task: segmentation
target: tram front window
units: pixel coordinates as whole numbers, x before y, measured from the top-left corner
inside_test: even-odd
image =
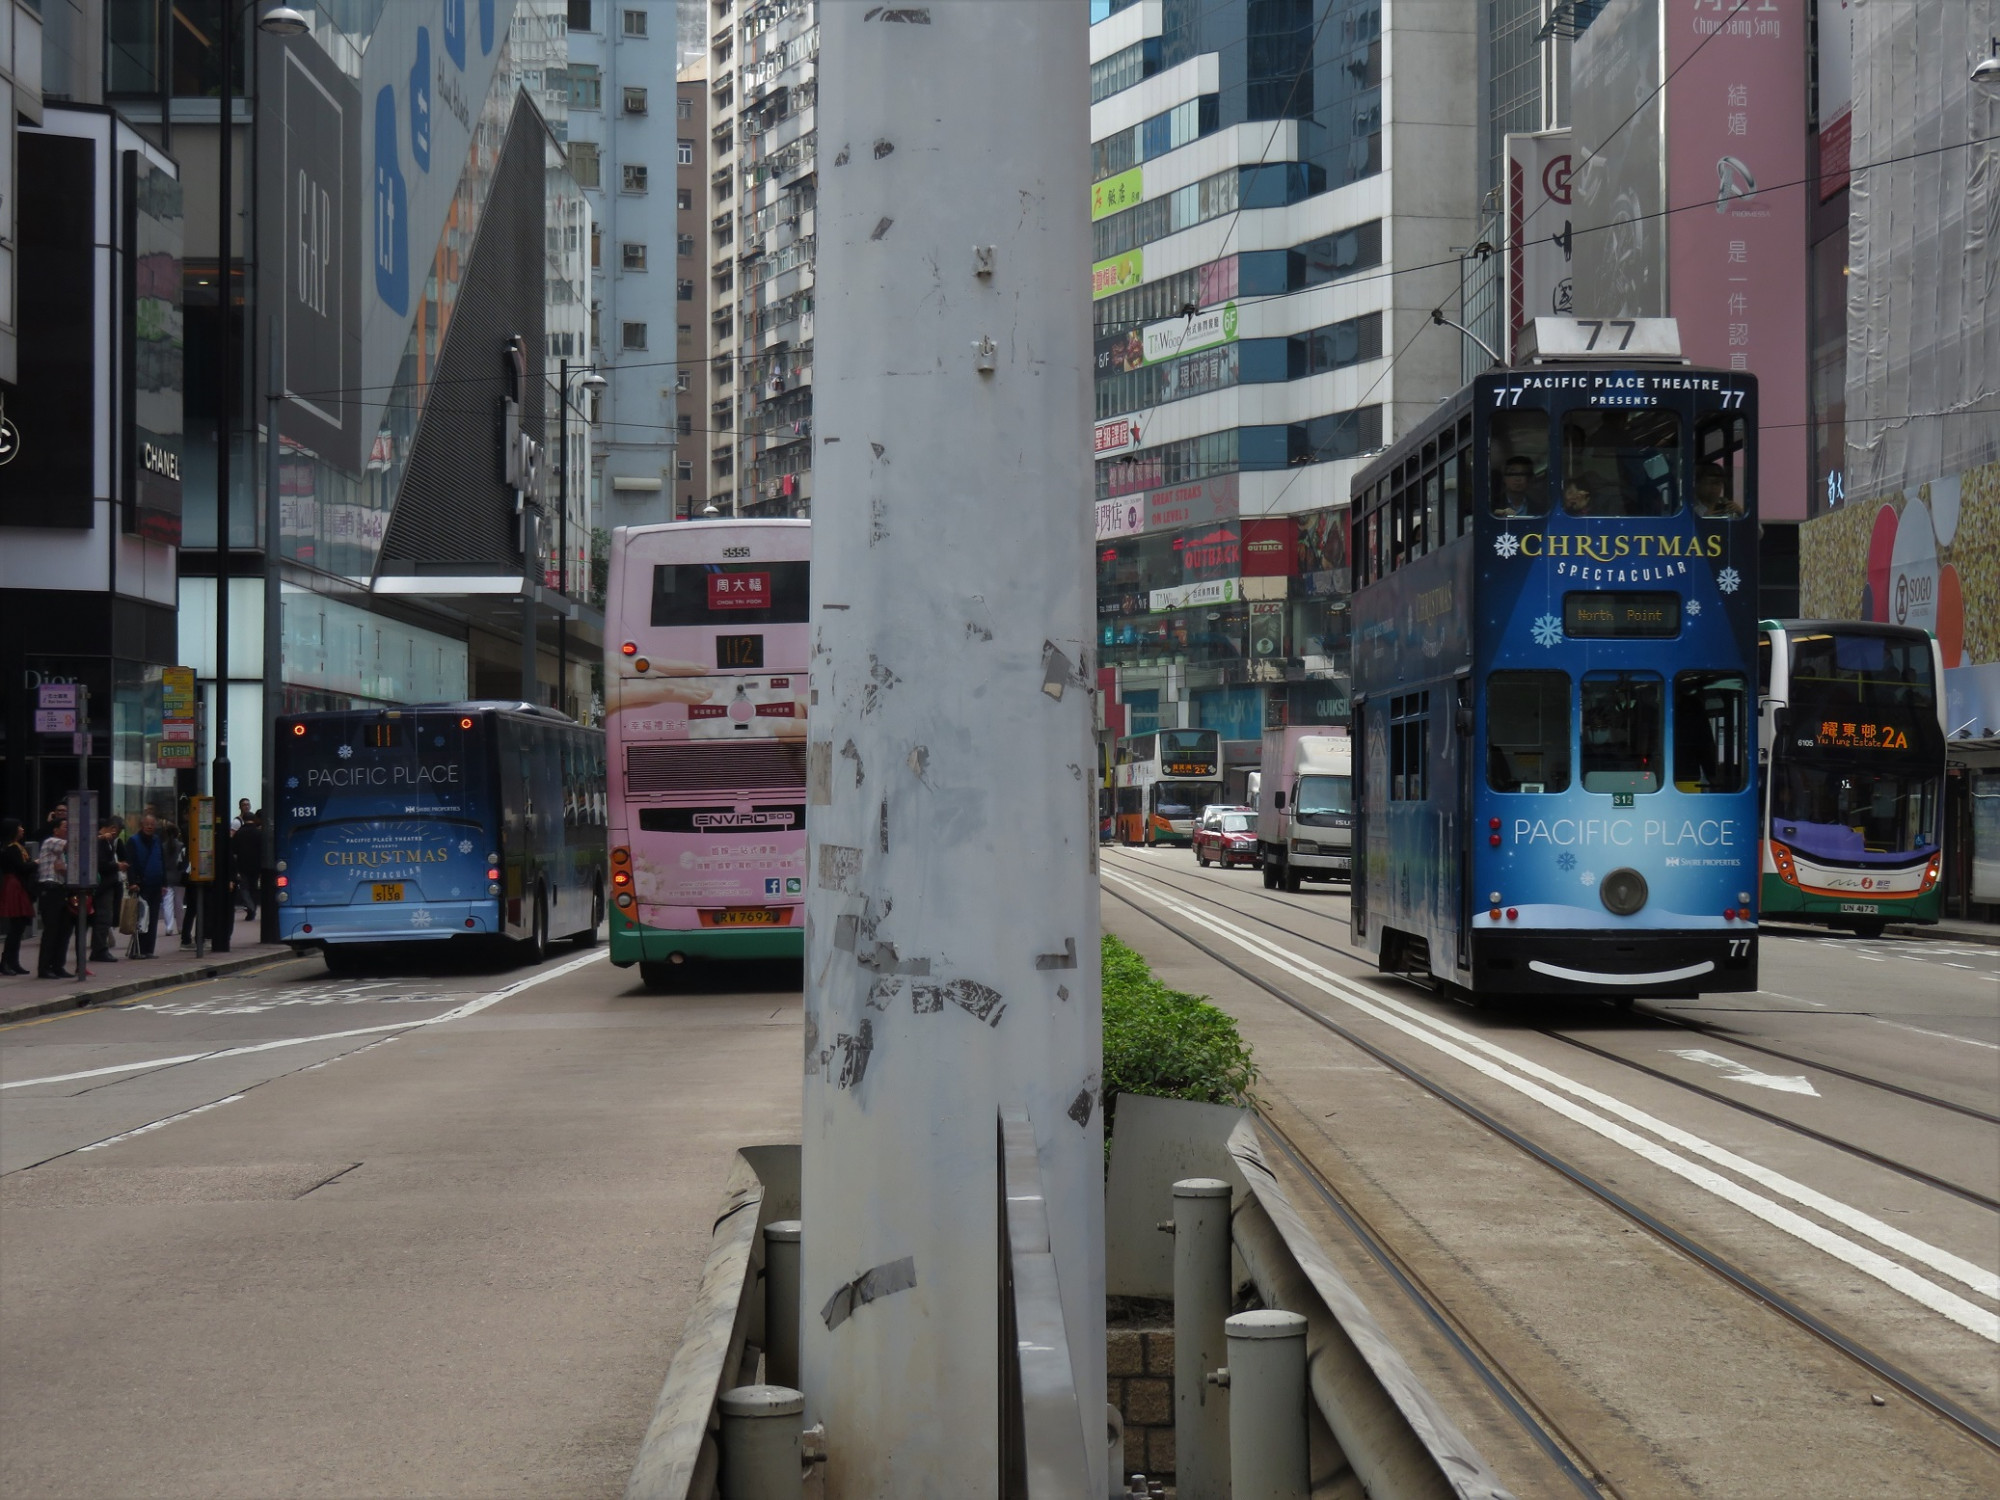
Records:
[[[1571,708],[1569,675],[1559,671],[1518,670],[1492,672],[1487,681],[1487,779],[1492,790],[1504,792],[1553,793],[1566,790],[1570,781]]]
[[[1663,517],[1681,509],[1681,472],[1684,462],[1682,421],[1678,412],[1662,408],[1630,409],[1575,408],[1563,415],[1563,510],[1578,517]]]
[[[1650,793],[1660,790],[1663,765],[1664,683],[1659,675],[1645,672],[1595,672],[1584,675],[1581,686],[1582,733],[1580,767],[1585,791],[1617,793]]]
[[[1492,415],[1489,426],[1489,505],[1493,515],[1504,519],[1545,515],[1549,505],[1549,430],[1547,413],[1536,408],[1509,408]]]

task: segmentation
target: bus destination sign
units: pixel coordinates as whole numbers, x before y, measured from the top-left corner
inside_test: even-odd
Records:
[[[1812,734],[1797,736],[1799,748],[1834,748],[1861,750],[1906,751],[1911,747],[1906,729],[1892,724],[1838,720],[1825,720],[1817,723]]]
[[[1681,632],[1681,599],[1677,593],[1654,591],[1590,591],[1567,593],[1564,597],[1564,631],[1570,638],[1673,638]]]
[[[1176,777],[1205,777],[1214,775],[1216,769],[1213,761],[1209,759],[1193,760],[1167,760],[1163,765],[1163,771],[1166,775]]]
[[[765,609],[771,606],[771,578],[767,571],[708,574],[708,602],[710,610]]]

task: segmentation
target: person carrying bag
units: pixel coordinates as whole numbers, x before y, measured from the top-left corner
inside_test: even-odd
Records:
[[[4,951],[0,951],[0,975],[17,976],[29,973],[20,962],[20,946],[34,915],[34,900],[37,888],[36,860],[22,839],[23,826],[17,818],[0,819],[0,924],[4,924]]]

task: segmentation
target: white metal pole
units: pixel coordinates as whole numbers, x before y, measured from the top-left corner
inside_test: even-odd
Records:
[[[1103,1242],[1098,915],[1091,749],[1093,585],[1090,566],[1087,7],[936,0],[926,7],[821,6],[821,22],[812,678],[803,1160],[802,1375],[810,1421],[827,1426],[829,1500],[896,1494],[994,1496],[1001,1468],[997,1116],[1003,1107],[1025,1110],[1036,1140],[1050,1241],[1092,1494],[1105,1494]]]
[[[1295,1312],[1267,1309],[1235,1315],[1226,1319],[1229,1395],[1229,1489],[1230,1500],[1306,1500],[1310,1490],[1309,1465],[1306,1317]]]
[[[1207,1378],[1226,1361],[1225,1323],[1231,1304],[1231,1186],[1220,1179],[1192,1178],[1172,1184],[1174,1219],[1175,1440],[1177,1493],[1189,1500],[1229,1500],[1230,1450],[1229,1399],[1222,1387]]]

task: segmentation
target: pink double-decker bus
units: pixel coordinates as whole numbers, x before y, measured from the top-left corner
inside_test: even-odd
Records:
[[[806,847],[810,522],[725,519],[617,529],[613,534],[607,595],[605,684],[611,860],[610,958],[619,967],[638,964],[648,985],[665,986],[689,960],[803,956]]]

